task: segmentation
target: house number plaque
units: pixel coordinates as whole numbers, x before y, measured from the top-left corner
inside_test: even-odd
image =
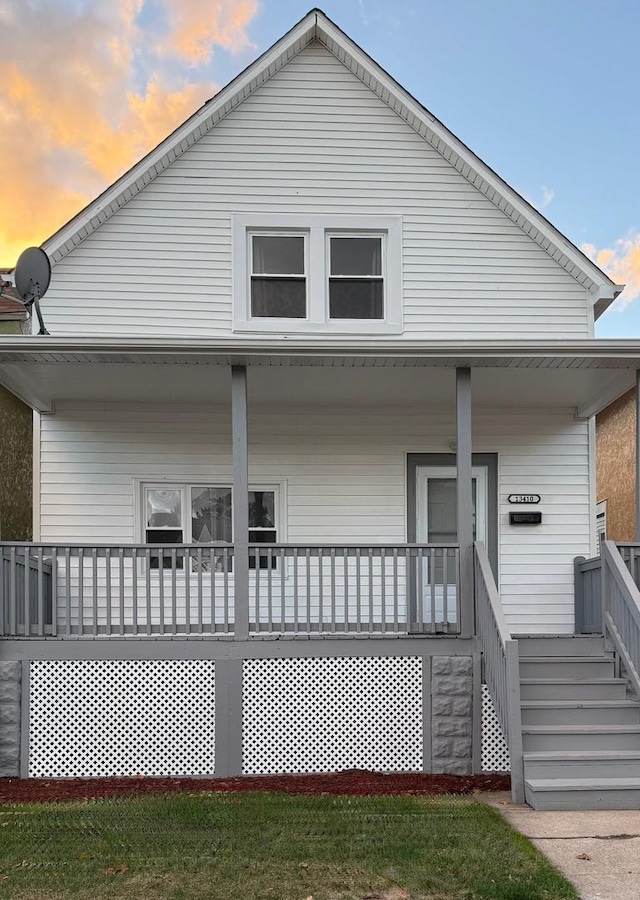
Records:
[[[512,494],[508,496],[508,502],[511,504],[537,504],[541,502],[541,498],[539,494]]]

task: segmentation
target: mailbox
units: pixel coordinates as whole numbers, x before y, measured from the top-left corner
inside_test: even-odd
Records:
[[[511,511],[509,514],[509,519],[510,525],[539,525],[542,521],[542,515],[541,511],[533,510],[531,511]]]

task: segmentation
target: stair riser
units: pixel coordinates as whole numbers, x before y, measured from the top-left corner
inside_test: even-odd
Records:
[[[527,778],[562,779],[587,778],[595,779],[600,778],[640,778],[640,760],[627,760],[621,759],[614,761],[595,758],[579,762],[564,762],[550,761],[525,763],[525,774]]]
[[[518,638],[519,656],[604,656],[604,641],[602,637],[587,637],[583,638],[567,637],[556,638],[534,637],[530,638]]]
[[[568,733],[564,734],[531,734],[523,733],[523,751],[586,750],[640,750],[640,734],[636,733],[605,733],[587,734]]]
[[[600,684],[584,681],[568,684],[522,684],[520,690],[522,700],[581,700],[585,699],[596,700],[623,700],[627,697],[625,684],[621,681],[610,684]]]
[[[580,678],[584,679],[595,678],[614,678],[614,664],[612,660],[606,658],[580,659],[569,661],[559,661],[552,658],[541,662],[520,658],[520,678]]]
[[[537,810],[615,809],[640,809],[640,790],[635,790],[553,791],[536,792],[527,789],[525,793],[527,803]]]
[[[522,725],[595,725],[616,724],[620,725],[629,724],[640,725],[640,713],[637,706],[620,708],[603,706],[596,709],[584,707],[568,708],[559,707],[555,708],[530,709],[522,708]]]

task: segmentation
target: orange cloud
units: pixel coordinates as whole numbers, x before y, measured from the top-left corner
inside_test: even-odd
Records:
[[[257,0],[239,0],[233,4],[223,0],[208,0],[203,4],[202,0],[163,0],[171,26],[170,39],[162,45],[165,52],[175,53],[190,62],[204,62],[210,59],[213,45],[218,44],[232,51],[237,51],[249,44],[245,29],[247,25],[256,15],[258,7]]]
[[[256,11],[255,1],[183,2],[180,14],[149,25],[156,28],[153,41],[140,27],[137,19],[150,0],[94,0],[78,4],[15,4],[0,0],[0,17],[3,39],[0,73],[0,266],[13,265],[20,251],[30,244],[39,244],[176,127],[216,91],[206,71],[197,80],[190,76],[186,66],[210,58],[212,44],[234,50],[248,43],[244,29]],[[182,63],[168,71],[166,55],[161,48],[166,45],[181,46]]]
[[[626,285],[625,289],[616,301],[615,308],[620,311],[640,295],[640,234],[633,234],[627,237],[617,240],[612,248],[597,249],[593,244],[586,244],[581,247],[582,251],[610,276],[617,283]]]

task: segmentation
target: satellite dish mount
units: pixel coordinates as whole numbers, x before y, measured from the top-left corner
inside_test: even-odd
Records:
[[[45,294],[50,282],[51,274],[51,268],[48,256],[41,248],[31,247],[22,252],[16,265],[15,274],[15,286],[26,307],[31,310],[34,305],[39,325],[38,335],[49,335],[45,327],[40,307],[39,301]]]

